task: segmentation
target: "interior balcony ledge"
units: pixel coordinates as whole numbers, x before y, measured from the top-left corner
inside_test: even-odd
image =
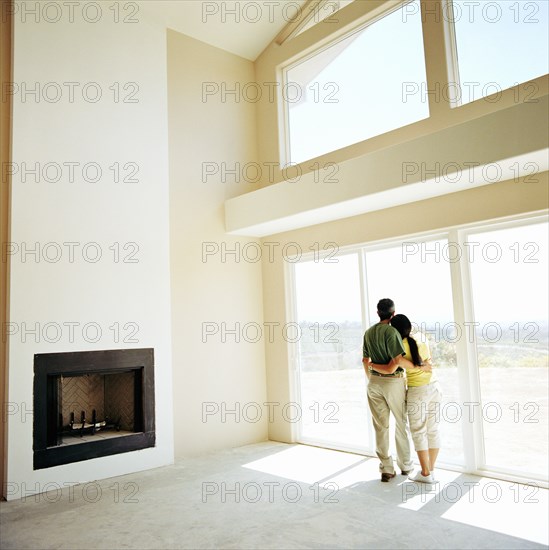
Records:
[[[337,171],[328,179],[329,172],[324,170],[325,178],[311,172],[302,175],[298,181],[283,181],[225,201],[225,217],[226,229],[229,234],[256,237],[262,237],[323,223],[507,180],[514,180],[548,170],[549,159],[547,127],[549,96],[543,96],[534,103],[522,103],[428,135],[363,155],[340,163]]]

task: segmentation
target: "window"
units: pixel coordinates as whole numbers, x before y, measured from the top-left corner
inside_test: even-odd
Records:
[[[295,267],[296,300],[297,318],[300,328],[299,359],[299,383],[302,417],[300,439],[306,441],[320,441],[346,449],[365,449],[369,447],[369,433],[368,410],[364,372],[361,360],[362,352],[362,317],[359,255],[355,253],[336,258],[298,263]]]
[[[428,339],[434,367],[443,392],[440,414],[443,443],[440,453],[440,460],[447,463],[460,464],[464,463],[462,429],[454,411],[464,406],[460,403],[455,342],[453,331],[454,314],[453,310],[451,281],[449,263],[441,260],[442,252],[448,248],[447,239],[410,241],[394,246],[366,252],[366,275],[368,299],[368,311],[375,314],[378,299],[388,297],[394,300],[397,313],[405,314],[412,323],[414,332],[422,332]],[[370,325],[377,322],[377,318],[370,318]]]
[[[287,162],[299,163],[429,117],[429,107],[418,94],[406,102],[402,101],[402,89],[407,82],[426,83],[423,41],[419,0],[415,0],[415,14],[404,16],[401,8],[331,45],[327,48],[287,68],[283,90],[284,105],[287,106],[288,142]]]
[[[457,103],[464,104],[501,91],[516,85],[546,74],[549,66],[548,37],[549,23],[548,19],[549,3],[545,0],[526,1],[500,0],[478,0],[474,2],[466,0],[453,0],[453,16],[447,18],[453,20],[456,45],[460,90]],[[537,97],[535,86],[531,85],[517,91],[516,102],[522,102]]]
[[[442,444],[440,464],[463,466],[469,471],[486,471],[547,481],[548,473],[549,431],[547,393],[549,385],[549,341],[548,328],[549,224],[546,215],[454,230],[445,233],[363,246],[324,261],[302,261],[294,266],[296,314],[301,336],[298,346],[297,388],[302,407],[301,431],[297,441],[339,449],[373,453],[373,430],[366,397],[366,381],[361,362],[363,330],[377,321],[376,306],[379,298],[390,297],[395,301],[397,312],[409,316],[415,331],[421,331],[429,340],[433,362],[443,395],[440,411]]]
[[[481,398],[481,403],[474,412],[482,418],[485,461],[487,469],[506,469],[548,478],[548,453],[549,413],[547,394],[549,386],[548,369],[548,246],[549,224],[542,223],[472,234],[467,237],[476,328],[476,346]]]

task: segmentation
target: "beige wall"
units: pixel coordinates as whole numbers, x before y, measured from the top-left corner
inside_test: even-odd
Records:
[[[253,344],[240,334],[240,343],[232,334],[222,334],[222,323],[229,330],[251,323],[263,323],[261,263],[249,263],[233,255],[221,256],[221,249],[232,250],[245,245],[250,239],[230,237],[225,233],[223,204],[226,199],[254,189],[241,178],[220,173],[222,164],[229,169],[257,160],[255,105],[246,102],[222,101],[221,95],[202,97],[203,83],[220,86],[226,82],[228,88],[254,81],[254,63],[173,31],[168,31],[168,81],[169,103],[171,264],[175,439],[176,456],[183,456],[265,440],[267,436],[266,414],[255,422],[255,408],[243,409],[249,403],[262,405],[266,395],[263,340]],[[208,170],[214,171],[217,164],[220,168],[219,174],[203,177],[203,163],[208,163]],[[222,414],[224,410],[234,410],[239,408],[246,414]],[[204,244],[213,253],[203,258]],[[203,337],[204,322],[209,333]],[[203,409],[209,413],[203,419]]]

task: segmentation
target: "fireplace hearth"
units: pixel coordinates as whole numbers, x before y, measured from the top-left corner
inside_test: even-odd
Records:
[[[147,448],[155,446],[154,389],[154,350],[150,348],[38,354],[34,356],[34,431],[33,436],[34,470]]]

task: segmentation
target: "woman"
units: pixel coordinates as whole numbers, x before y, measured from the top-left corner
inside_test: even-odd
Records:
[[[405,350],[404,358],[409,361],[406,365],[407,381],[407,413],[415,449],[421,466],[421,471],[408,478],[414,481],[428,483],[435,483],[433,472],[440,447],[439,425],[440,417],[440,409],[442,394],[436,376],[426,364],[431,359],[428,341],[420,332],[417,340],[410,335],[412,326],[410,321],[405,315],[397,314],[391,320],[391,324],[401,335]],[[389,375],[395,368],[384,365],[371,364],[372,369]]]

